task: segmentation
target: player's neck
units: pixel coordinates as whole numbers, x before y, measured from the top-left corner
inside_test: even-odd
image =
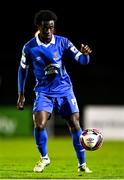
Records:
[[[42,43],[46,44],[50,43],[50,42],[52,38],[45,38],[40,35],[38,35],[39,39]]]

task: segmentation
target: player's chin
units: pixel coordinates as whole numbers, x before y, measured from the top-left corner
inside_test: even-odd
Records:
[[[48,35],[44,35],[44,37],[48,42],[51,41],[52,37],[52,35],[50,34],[46,34]]]

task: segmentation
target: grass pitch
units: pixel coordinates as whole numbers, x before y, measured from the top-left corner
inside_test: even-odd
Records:
[[[86,158],[88,166],[92,169],[93,173],[89,174],[85,174],[82,176],[78,176],[77,169],[77,159],[72,144],[71,137],[58,137],[56,138],[49,138],[48,145],[49,155],[51,159],[51,164],[45,168],[44,173],[34,173],[32,170],[35,164],[39,159],[39,154],[37,149],[33,138],[21,138],[9,139],[1,138],[0,141],[0,179],[124,179],[124,141],[114,141],[109,142],[105,141],[100,149],[92,152],[88,151],[86,153]]]

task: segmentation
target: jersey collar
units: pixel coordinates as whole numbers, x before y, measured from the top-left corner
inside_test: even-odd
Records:
[[[38,34],[34,37],[36,37],[36,41],[39,46],[41,45],[47,47],[51,44],[55,44],[55,36],[53,34],[52,37],[51,41],[47,44],[43,44],[45,43],[41,42],[38,36]]]

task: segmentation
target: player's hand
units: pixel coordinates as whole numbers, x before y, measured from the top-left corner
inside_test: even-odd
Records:
[[[17,105],[17,109],[19,110],[23,110],[24,108],[24,106],[25,98],[23,94],[19,94],[18,96]]]
[[[91,53],[92,51],[88,45],[81,44],[81,50],[80,51],[85,55],[87,55]]]

